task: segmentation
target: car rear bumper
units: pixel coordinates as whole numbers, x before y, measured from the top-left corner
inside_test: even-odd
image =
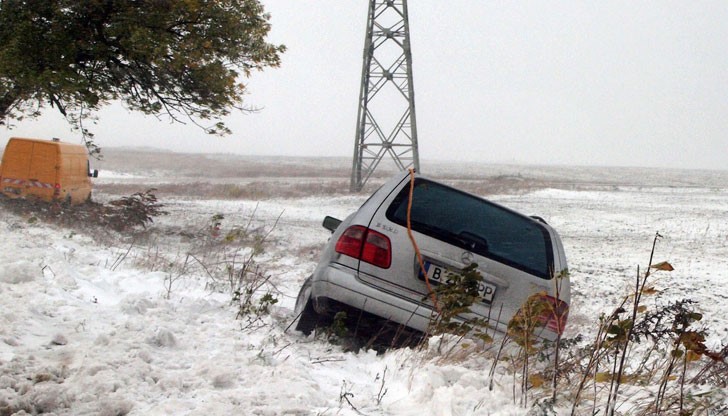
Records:
[[[418,331],[427,333],[433,312],[432,308],[386,292],[359,279],[355,270],[338,264],[331,264],[313,274],[311,298],[318,313],[327,314],[338,312],[337,303],[378,316],[385,320],[400,324]],[[550,331],[541,330],[536,334],[536,338],[552,341],[556,339],[556,334]],[[505,331],[505,325],[496,325],[495,332]]]
[[[330,312],[325,310],[328,304],[327,299],[347,305],[356,309],[371,313],[385,319],[426,333],[433,309],[383,291],[361,281],[354,270],[341,265],[329,265],[313,275],[311,297],[314,302],[314,306],[319,313]]]

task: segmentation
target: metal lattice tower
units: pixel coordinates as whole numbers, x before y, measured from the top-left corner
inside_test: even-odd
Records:
[[[385,156],[389,155],[399,169],[404,170],[412,166],[419,171],[419,164],[412,69],[407,0],[370,0],[365,42],[353,165],[350,188],[352,192],[360,191]]]

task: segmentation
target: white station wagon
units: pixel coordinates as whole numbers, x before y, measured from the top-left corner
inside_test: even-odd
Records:
[[[355,212],[342,221],[329,217],[324,220],[324,226],[333,233],[314,272],[303,284],[296,303],[295,313],[299,315],[297,329],[308,335],[318,324],[329,321],[336,312],[343,311],[360,323],[363,316],[382,318],[377,326],[383,323],[426,332],[433,316],[434,305],[429,294],[425,272],[431,287],[441,282],[448,273],[459,271],[475,263],[483,279],[479,287],[480,301],[471,306],[471,311],[488,321],[489,326],[503,332],[512,318],[531,295],[540,293],[555,305],[542,318],[541,338],[553,340],[563,331],[570,298],[570,290],[565,253],[559,235],[541,218],[527,216],[492,202],[415,174],[410,211],[410,229],[423,260],[424,274],[413,243],[408,234],[407,216],[412,178],[408,172],[398,174],[382,186]]]

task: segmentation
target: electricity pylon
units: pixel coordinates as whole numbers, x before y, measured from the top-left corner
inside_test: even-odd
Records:
[[[412,166],[419,171],[419,163],[412,68],[407,0],[370,0],[365,41],[352,174],[350,188],[352,192],[359,192],[385,156],[389,155],[399,169],[404,170]]]

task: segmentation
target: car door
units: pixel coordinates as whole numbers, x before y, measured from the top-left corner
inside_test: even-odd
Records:
[[[3,157],[2,173],[3,181],[2,186],[4,192],[11,196],[18,195],[24,192],[29,175],[33,145],[32,141],[11,139],[6,148]]]
[[[50,143],[34,142],[33,147],[28,182],[28,194],[33,194],[47,201],[52,200],[54,193],[54,186],[60,182],[59,177],[60,167],[59,152],[58,147]]]

